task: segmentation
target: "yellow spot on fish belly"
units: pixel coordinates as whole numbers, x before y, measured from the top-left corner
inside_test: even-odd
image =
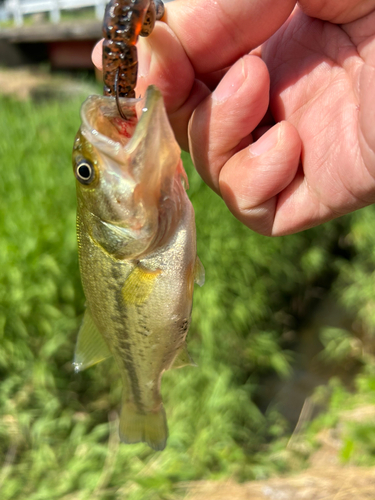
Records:
[[[128,277],[122,291],[124,300],[127,305],[134,304],[134,305],[141,304],[147,300],[153,290],[156,278],[163,272],[159,269],[152,271],[141,266],[137,266]]]

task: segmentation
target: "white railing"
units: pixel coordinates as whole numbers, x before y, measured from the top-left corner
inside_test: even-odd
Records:
[[[4,20],[13,17],[14,21],[17,26],[21,26],[23,23],[23,15],[49,12],[51,21],[55,23],[60,22],[60,10],[70,10],[88,7],[95,7],[96,18],[100,20],[103,19],[105,6],[109,0],[5,0],[3,7],[0,7],[0,20]],[[174,0],[164,0],[165,4]]]

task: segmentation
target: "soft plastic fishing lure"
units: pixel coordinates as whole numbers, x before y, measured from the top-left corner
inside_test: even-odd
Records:
[[[116,97],[119,113],[124,118],[118,97],[135,97],[134,89],[136,85],[138,62],[136,45],[139,35],[146,37],[151,34],[156,20],[160,20],[164,13],[164,3],[160,0],[111,0],[106,7],[103,26],[103,34],[105,39],[103,43],[103,63],[104,95]]]

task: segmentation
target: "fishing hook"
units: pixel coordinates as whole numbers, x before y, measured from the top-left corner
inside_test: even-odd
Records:
[[[114,89],[116,101],[116,105],[119,113],[121,117],[125,120],[126,120],[126,116],[124,114],[120,104],[119,97],[118,79],[120,68],[118,68],[116,72],[114,84]]]

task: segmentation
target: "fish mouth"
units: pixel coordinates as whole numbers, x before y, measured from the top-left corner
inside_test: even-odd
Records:
[[[144,97],[138,98],[119,98],[119,103],[125,119],[120,116],[115,98],[108,96],[90,95],[81,107],[82,133],[91,144],[101,152],[113,158],[124,153],[131,155],[145,140],[148,135],[157,128],[161,128],[164,134],[174,136],[170,128],[165,126],[166,118],[162,94],[155,86],[149,86]]]

